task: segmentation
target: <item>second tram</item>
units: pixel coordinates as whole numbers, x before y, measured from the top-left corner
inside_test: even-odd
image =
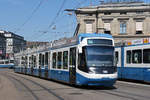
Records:
[[[150,44],[149,39],[142,39],[138,40],[135,40],[127,42],[124,46],[119,46],[115,48],[115,54],[117,63],[118,73],[118,78],[123,79],[125,79],[136,80],[150,83]]]

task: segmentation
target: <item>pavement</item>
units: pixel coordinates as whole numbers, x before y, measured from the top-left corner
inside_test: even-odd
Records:
[[[135,83],[119,81],[117,81],[113,88],[99,87],[76,87],[61,83],[48,80],[41,79],[39,78],[21,74],[15,73],[10,69],[0,69],[0,100],[150,100],[150,85]]]

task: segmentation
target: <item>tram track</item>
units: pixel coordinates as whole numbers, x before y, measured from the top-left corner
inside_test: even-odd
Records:
[[[4,88],[3,87],[2,81],[0,76],[0,89]]]
[[[137,94],[127,92],[118,90],[117,89],[113,90],[109,90],[111,89],[107,90],[96,90],[95,92],[108,94],[111,95],[124,98],[132,100],[141,100],[142,97],[142,100],[149,100],[150,96],[145,96]]]
[[[14,81],[14,80],[23,86],[27,91],[31,93],[31,94],[35,100],[41,100],[39,98],[28,86],[18,79],[7,74],[8,75],[4,74],[6,75],[0,74],[2,75],[10,80],[15,84],[16,84]]]
[[[57,99],[62,100],[66,100],[64,99],[60,96],[51,90],[44,86],[34,81],[24,77],[11,73],[12,74],[17,77],[19,77],[32,83],[33,84],[34,84],[40,87],[44,90],[56,97]]]
[[[142,100],[149,100],[150,96],[139,95],[139,94],[128,92],[115,89],[113,90],[109,90],[111,89],[107,90],[106,89],[104,90],[97,90],[93,92],[98,93],[103,93],[118,97],[119,97],[130,100],[141,100],[142,97]],[[45,86],[44,86],[41,84],[28,78],[18,75],[14,73],[7,73],[10,75],[14,74],[13,75],[12,77],[20,77],[20,78],[30,82],[33,84],[34,84],[40,87],[44,90],[56,97],[57,99],[62,100],[66,100],[60,96],[53,91],[53,89],[50,89]],[[125,85],[118,85],[123,87]],[[126,88],[126,83],[125,86]],[[135,88],[134,86],[133,88]]]
[[[133,100],[139,100],[133,97],[123,95],[119,94],[117,92],[107,91],[106,91],[102,90],[104,91],[99,91],[99,92],[111,95],[119,97],[128,99]]]
[[[137,88],[135,89],[139,88],[137,89],[143,89],[143,88],[149,91],[150,91],[150,88],[148,88],[144,86],[140,85],[140,88],[137,84],[136,86],[136,82],[135,85],[133,82],[132,87],[133,88]],[[126,83],[116,83],[116,85],[120,87],[120,86],[123,87],[121,86],[126,87],[130,88],[132,86]],[[150,87],[150,86],[149,85],[149,87]]]
[[[104,93],[119,97],[128,99],[133,100],[140,100],[142,99],[137,99],[140,97],[141,98],[145,98],[142,100],[145,100],[145,99],[148,100],[149,100],[150,97],[148,97],[144,96],[131,93],[125,92],[126,91],[112,90],[107,91],[109,90],[97,90],[96,92]],[[33,83],[34,84],[38,85],[39,86],[43,89],[45,90],[56,97],[60,100],[65,100],[63,98],[58,95],[54,92],[51,92],[53,91],[44,86],[34,81],[24,77],[18,75],[12,74],[14,75],[21,78],[29,81]]]
[[[142,98],[144,100],[149,100],[150,97],[148,97],[140,95],[135,94],[122,91],[112,90],[113,91],[108,91],[102,90],[104,91],[100,91],[102,92],[113,95],[120,97],[127,98],[133,100],[142,100],[137,98]],[[127,95],[127,96],[126,97],[126,95]]]

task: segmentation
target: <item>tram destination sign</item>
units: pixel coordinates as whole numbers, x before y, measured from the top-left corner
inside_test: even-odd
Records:
[[[100,39],[88,39],[87,42],[89,44],[94,44],[107,45],[112,45],[112,40]]]

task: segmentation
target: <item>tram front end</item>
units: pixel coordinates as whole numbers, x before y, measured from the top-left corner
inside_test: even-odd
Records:
[[[115,64],[114,53],[114,43],[113,39],[111,35],[94,35],[96,36],[89,37],[85,37],[81,40],[79,45],[78,46],[78,57],[76,79],[76,84],[79,85],[97,86],[113,86],[115,83],[117,79],[117,69]]]

